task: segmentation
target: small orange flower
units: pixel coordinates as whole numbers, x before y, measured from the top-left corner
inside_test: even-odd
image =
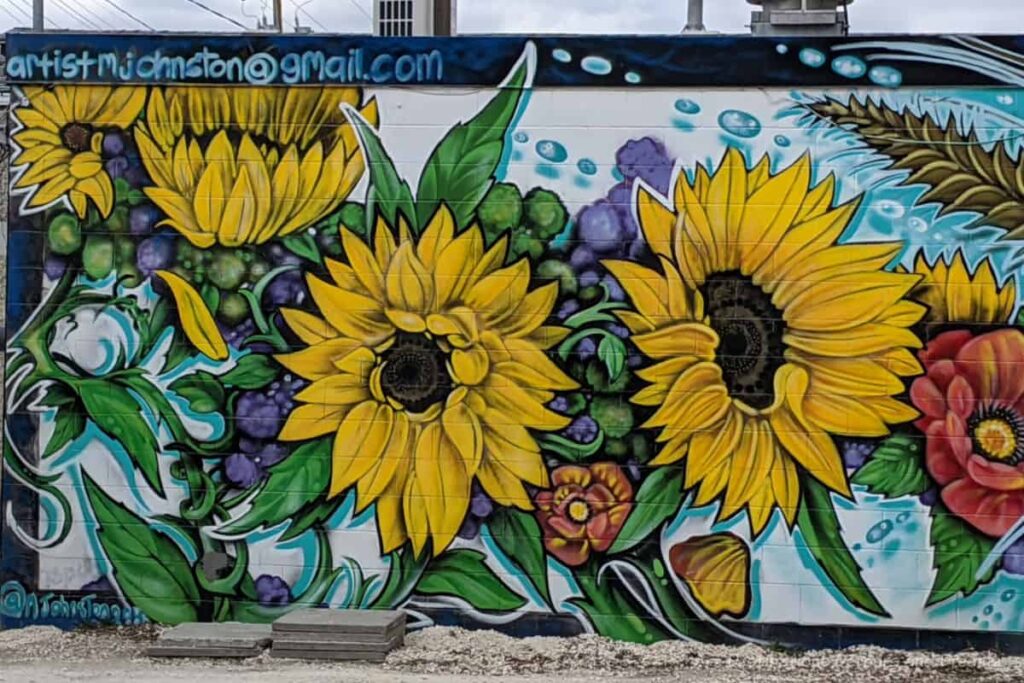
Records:
[[[546,550],[567,565],[578,566],[586,563],[592,552],[605,552],[614,542],[633,506],[633,489],[624,471],[614,463],[604,462],[588,466],[561,466],[551,473],[553,489],[540,491],[534,499],[537,508],[536,515],[543,530]]]

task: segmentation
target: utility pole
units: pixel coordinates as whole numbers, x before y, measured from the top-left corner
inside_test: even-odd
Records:
[[[33,30],[42,32],[44,29],[44,0],[33,0]]]
[[[283,19],[282,0],[273,0],[273,13],[274,17],[273,21],[274,31],[278,33],[283,33],[284,28]],[[42,0],[35,0],[38,2],[42,2]]]

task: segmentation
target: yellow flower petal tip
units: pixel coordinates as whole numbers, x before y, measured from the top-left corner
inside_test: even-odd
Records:
[[[166,283],[175,301],[184,333],[195,348],[213,360],[222,361],[229,357],[228,347],[219,330],[212,314],[200,295],[190,283],[174,273],[166,270],[159,270],[154,273]]]
[[[1015,281],[1011,279],[1000,286],[996,281],[992,265],[987,258],[980,260],[972,271],[968,265],[963,251],[958,250],[949,258],[941,256],[932,263],[928,263],[922,251],[915,260],[913,273],[921,277],[911,292],[910,297],[927,307],[926,320],[935,323],[1004,324],[1010,321],[1016,306],[1017,294]]]
[[[687,586],[698,603],[714,617],[726,615],[737,618],[745,616],[751,605],[750,568],[750,552],[746,542],[730,532],[703,536],[693,537],[675,545],[669,550],[669,559],[672,570]]]

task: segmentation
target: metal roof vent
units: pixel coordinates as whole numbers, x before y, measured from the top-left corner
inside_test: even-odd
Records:
[[[761,6],[762,10],[751,12],[751,30],[754,35],[781,36],[817,36],[846,35],[849,30],[847,7],[854,0],[747,0],[749,4]]]

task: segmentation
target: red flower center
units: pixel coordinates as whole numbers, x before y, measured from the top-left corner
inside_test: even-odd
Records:
[[[1013,465],[1024,461],[1024,419],[1012,409],[998,406],[991,406],[975,412],[968,421],[968,428],[975,452],[991,460]]]

